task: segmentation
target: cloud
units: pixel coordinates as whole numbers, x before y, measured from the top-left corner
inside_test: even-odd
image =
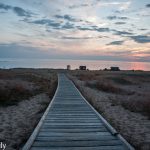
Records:
[[[32,16],[32,13],[28,11],[26,11],[23,9],[19,7],[13,7],[13,11],[19,16],[30,17]]]
[[[143,28],[142,28],[138,30],[144,31],[149,29]]]
[[[117,22],[114,24],[118,25],[122,25],[127,23],[125,22]]]
[[[130,6],[132,2],[131,1],[127,1],[127,2],[122,3],[120,9],[121,10],[127,10]]]
[[[61,24],[57,22],[53,21],[55,20],[46,19],[42,19],[40,20],[36,20],[28,23],[32,23],[41,25],[45,25],[58,28],[59,26],[60,28]]]
[[[106,1],[102,0],[104,1],[100,0],[96,0],[98,1],[100,6],[104,7],[113,6],[117,6],[119,10],[123,11],[128,9],[130,6],[132,2],[131,0],[122,2],[123,1],[114,1],[104,0]]]
[[[78,21],[77,20],[69,15],[63,15],[65,16],[59,15],[55,15],[56,18],[63,19],[74,22]]]
[[[108,44],[106,45],[121,45],[125,42],[123,41],[114,41]]]
[[[146,35],[138,35],[134,36],[133,33],[124,31],[113,30],[111,30],[115,32],[115,35],[124,35],[122,36],[126,35],[125,36],[130,38],[136,42],[139,43],[150,43],[150,36]],[[145,29],[144,28],[144,30],[145,30]]]
[[[87,31],[91,31],[104,32],[109,32],[111,30],[108,28],[100,28],[96,26],[93,26],[87,27],[78,26],[76,27],[80,30]]]
[[[111,30],[108,28],[95,28],[96,31],[101,32],[109,32]]]
[[[125,16],[120,17],[114,16],[108,16],[107,19],[112,20],[118,19],[122,20],[126,20],[130,18],[127,17],[123,17]]]
[[[106,37],[104,36],[89,37],[70,37],[65,36],[61,37],[62,39],[73,40],[83,40],[92,39],[96,39]]]
[[[0,9],[8,10],[13,8],[9,5],[6,5],[2,3],[0,3]]]
[[[62,26],[60,27],[63,29],[71,29],[76,28],[73,26],[75,25],[68,22],[66,23]]]
[[[38,48],[29,47],[18,45],[17,43],[13,43],[3,44],[4,43],[0,44],[0,56],[6,58],[30,58],[36,57],[40,58],[40,57],[42,54],[40,49]]]
[[[40,25],[44,25],[45,27],[45,25],[53,28],[54,29],[60,29],[64,30],[67,29],[71,29],[75,28],[74,24],[73,24],[69,22],[67,22],[64,24],[61,22],[56,22],[55,20],[47,19],[42,19],[38,20],[32,21],[31,22],[27,20],[23,20],[26,22]],[[49,32],[50,32],[50,30],[46,30]]]
[[[25,45],[22,43],[0,43],[0,58],[55,58],[53,57],[58,58],[62,55],[67,56],[67,53],[64,54],[64,53],[57,49],[50,47],[46,49],[41,48],[43,47],[33,46],[34,45],[30,46]]]
[[[135,41],[135,42],[140,43],[150,43],[150,36],[142,35],[138,35],[136,36],[131,36],[129,37]]]
[[[93,31],[93,28],[88,27],[76,26],[79,30],[88,31]]]
[[[5,11],[11,10],[17,14],[17,15],[23,17],[21,16],[26,17],[30,17],[34,14],[32,12],[24,10],[23,8],[10,6],[11,5],[6,5],[2,3],[0,3],[0,9],[7,10]]]
[[[60,19],[64,18],[64,16],[58,15],[53,16]]]
[[[112,20],[117,19],[117,16],[108,16],[107,19]]]
[[[68,7],[71,9],[73,9],[83,7],[88,7],[90,5],[88,4],[81,4],[79,5],[72,5]]]
[[[89,25],[85,26],[84,24],[84,26],[80,25],[79,27],[79,25],[75,25],[72,21],[68,21],[64,23],[65,22],[59,21],[57,21],[53,19],[54,20],[50,19],[47,19],[43,18],[45,19],[33,20],[35,21],[30,21],[27,19],[21,20],[28,23],[31,23],[36,24],[53,27],[53,29],[58,29],[62,30],[69,29],[74,29],[84,31],[90,31],[105,32],[109,32],[112,31],[108,28],[102,28],[95,25]],[[57,15],[54,17],[61,18],[67,18],[67,20],[71,20],[72,19],[68,18],[68,16],[65,17],[65,14],[64,16],[58,15]]]
[[[147,4],[146,7],[149,8],[150,8],[150,4]]]
[[[115,32],[115,35],[132,35],[133,33],[125,31],[111,30]]]
[[[118,17],[118,19],[126,20],[130,18],[127,17]]]

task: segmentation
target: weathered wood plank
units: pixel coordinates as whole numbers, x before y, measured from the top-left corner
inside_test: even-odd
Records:
[[[56,125],[58,126],[53,125],[52,127],[52,125],[48,125],[47,127],[47,125],[43,125],[43,128],[47,128],[58,129],[56,128],[65,129],[75,129],[73,128],[80,129],[86,128],[90,129],[95,128],[99,128],[103,126],[98,125],[100,126],[83,126],[85,125],[80,126],[82,125],[70,126],[65,125],[67,126]]]
[[[100,126],[103,124],[101,123],[78,123],[80,122],[74,123],[58,123],[54,122],[53,124],[53,122],[49,123],[50,122],[46,123],[48,122],[44,122],[43,125],[47,125],[56,126],[85,126],[83,127],[90,126]]]
[[[118,145],[120,146],[105,146],[91,147],[32,147],[32,149],[30,150],[126,150],[126,148],[122,146]]]
[[[46,116],[74,116],[72,117],[76,116],[79,117],[77,116],[81,117],[79,116],[90,117],[96,117],[96,115],[94,114],[68,114],[70,113],[66,114],[55,114],[51,113]]]
[[[79,133],[77,132],[82,133],[96,132],[102,132],[107,131],[107,129],[103,127],[95,129],[91,128],[93,129],[84,129],[86,128],[82,129],[75,129],[77,128],[71,129],[58,129],[60,128],[56,129],[53,129],[41,128],[41,130],[39,131],[43,132],[41,131],[48,132],[58,132],[62,133],[60,132],[67,133]]]
[[[83,119],[78,120],[74,120],[72,119],[68,120],[64,119],[66,120],[60,119],[61,120],[56,119],[58,120],[54,119],[56,120],[52,119],[54,120],[45,120],[44,123],[100,123],[100,121],[96,120],[81,120]]]
[[[42,129],[71,129],[69,130],[73,129],[71,130],[78,129],[82,129],[80,130],[85,129],[85,127],[83,126],[42,126]],[[95,128],[96,129],[103,128],[103,126],[93,126],[95,127],[91,126],[87,126],[86,125],[86,129],[90,129],[88,130]]]
[[[76,137],[80,136],[80,137],[84,136],[88,137],[95,136],[99,136],[110,135],[111,137],[111,133],[107,132],[108,131],[102,132],[96,132],[92,133],[94,132],[80,133],[71,133],[73,134],[68,133],[64,133],[54,132],[42,131],[40,132],[39,132],[38,136],[46,136],[50,137],[54,136],[57,137],[55,136],[66,137],[70,137],[71,136]]]
[[[66,116],[50,116],[46,119],[73,119],[71,118],[78,119],[85,119],[86,117],[84,116],[77,116],[70,115]],[[87,120],[90,119],[94,119],[96,118],[88,117],[87,118]]]
[[[91,141],[89,140],[94,141],[96,141],[107,140],[105,141],[110,140],[116,140],[117,138],[113,136],[110,136],[104,135],[102,136],[93,136],[89,137],[85,136],[79,137],[80,136],[76,137],[71,136],[67,137],[63,137],[57,136],[59,137],[54,136],[52,137],[48,136],[50,137],[44,136],[37,136],[36,140],[41,140],[48,141],[46,140],[51,141],[69,141],[67,142],[72,141]]]
[[[76,121],[81,121],[79,120],[86,121],[92,121],[90,122],[94,121],[101,122],[103,121],[96,119],[98,118],[74,118],[70,117],[64,118],[54,118],[50,117],[52,118],[47,118],[44,120],[51,121],[60,121],[58,120],[63,121],[71,121],[69,120]]]
[[[102,146],[111,146],[122,145],[122,142],[119,140],[109,140],[105,141],[107,140],[97,141],[68,141],[70,142],[66,141],[55,141],[53,142],[36,140],[33,145],[33,146],[42,147],[72,147],[70,146],[74,147],[78,147],[82,146],[83,147]]]

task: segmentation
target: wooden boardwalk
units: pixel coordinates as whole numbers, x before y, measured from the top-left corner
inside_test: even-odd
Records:
[[[119,150],[134,149],[106,122],[106,120],[102,116],[98,114],[94,108],[87,102],[74,85],[65,75],[61,74],[60,73],[59,77],[57,90],[53,99],[33,133],[23,148],[23,150],[81,150]]]

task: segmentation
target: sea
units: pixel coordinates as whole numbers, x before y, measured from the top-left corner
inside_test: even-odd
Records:
[[[113,66],[114,67],[118,67],[122,70],[139,70],[150,71],[150,62],[136,62],[118,61],[113,61],[95,60],[78,60],[60,59],[24,59],[4,58],[0,58],[0,68],[6,69],[13,68],[45,68],[62,69],[66,69],[67,65],[71,65],[71,69],[77,69],[80,67],[78,66],[85,65],[90,70],[101,70],[105,68],[109,68],[108,69]]]

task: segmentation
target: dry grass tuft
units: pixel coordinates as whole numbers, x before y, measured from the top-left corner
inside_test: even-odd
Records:
[[[26,99],[34,95],[36,93],[33,91],[31,91],[27,89],[21,85],[17,85],[11,88],[4,89],[0,89],[0,105],[3,106],[15,105],[21,100]]]
[[[99,81],[94,84],[89,83],[91,82],[86,82],[86,86],[87,86],[91,88],[96,88],[98,90],[106,92],[115,93],[119,93],[117,94],[121,93],[120,94],[124,91],[122,89],[114,85],[110,82],[105,82]]]
[[[126,77],[109,77],[108,80],[111,80],[115,82],[116,83],[123,85],[129,85],[134,84],[131,79],[129,79]]]
[[[55,72],[48,72],[47,70],[21,69],[14,69],[10,70],[0,70],[0,85],[1,83],[0,90],[0,105],[3,106],[17,105],[17,103],[25,99],[27,99],[38,94],[43,93],[43,92],[48,94],[50,98],[52,98],[57,84],[57,74],[56,76]]]
[[[139,96],[135,95],[133,96],[128,99],[124,100],[122,98],[121,103],[121,105],[125,108],[133,112],[138,112],[143,114],[149,117],[150,120],[150,94],[148,94],[146,95]]]

